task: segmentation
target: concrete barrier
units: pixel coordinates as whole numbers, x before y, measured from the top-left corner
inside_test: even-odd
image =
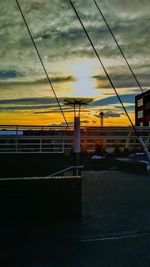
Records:
[[[0,210],[1,214],[0,221],[7,223],[24,221],[22,222],[31,221],[35,221],[36,223],[44,221],[70,220],[80,219],[81,215],[81,177],[59,177],[49,178],[43,177],[37,178],[37,177],[31,178],[0,179]]]

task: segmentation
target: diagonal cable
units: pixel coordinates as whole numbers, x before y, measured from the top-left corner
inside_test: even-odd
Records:
[[[142,93],[143,93],[143,90],[141,85],[134,72],[127,59],[124,53],[123,52],[123,51],[116,38],[111,28],[108,23],[108,22],[105,17],[101,9],[96,0],[93,0],[98,10],[106,25],[114,40],[118,47],[118,48],[126,63],[134,78]]]
[[[35,42],[31,32],[28,25],[22,10],[20,5],[18,1],[19,0],[16,0],[16,2],[18,6],[20,12],[24,21],[24,22],[29,34],[35,49],[40,61],[46,76],[50,86],[52,90],[56,100],[61,112],[65,122],[68,128],[69,128],[69,126],[63,111],[58,98],[56,94],[55,90],[49,77],[46,69],[41,56]]]
[[[114,90],[117,97],[122,107],[123,108],[126,115],[127,116],[130,123],[135,133],[135,134],[138,138],[143,148],[147,155],[148,160],[150,161],[150,156],[148,152],[148,150],[143,140],[139,134],[138,133],[128,113],[118,93],[108,73],[95,47],[94,44],[91,39],[82,21],[73,3],[71,0],[69,0],[70,3],[83,29],[92,47],[97,58],[105,73],[111,85]]]
[[[74,5],[71,0],[68,1],[70,2],[77,17],[86,35],[94,51],[94,52],[100,63],[109,81],[117,96],[127,116],[132,126],[135,130],[136,133],[135,125],[134,127],[132,120],[131,122],[131,119],[128,114],[126,110],[118,93],[109,75],[108,74],[106,69],[96,49],[86,29]]]

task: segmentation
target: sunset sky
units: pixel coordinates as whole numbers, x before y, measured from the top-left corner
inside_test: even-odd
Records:
[[[94,97],[94,102],[82,109],[81,120],[81,125],[99,125],[99,120],[98,115],[102,110],[105,114],[105,121],[104,125],[130,125],[116,96],[85,35],[68,0],[19,0],[20,5],[27,21],[35,42],[40,53],[51,81],[61,104],[68,122],[72,125],[73,117],[72,107],[63,105],[63,99],[67,97]],[[23,124],[46,125],[57,124],[64,125],[63,118],[48,82],[25,25],[22,18],[15,0],[0,0],[0,124]],[[111,28],[144,90],[150,89],[150,0],[104,0],[97,0]],[[92,0],[74,0],[73,2],[110,76],[121,98],[131,117],[134,123],[134,106],[135,96],[141,92],[124,61],[115,43]]]

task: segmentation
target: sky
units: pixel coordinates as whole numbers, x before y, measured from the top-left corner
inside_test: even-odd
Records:
[[[67,97],[92,97],[93,101],[91,104],[82,108],[81,117],[81,126],[91,125],[96,126],[100,125],[99,114],[102,110],[105,113],[104,126],[122,126],[130,124],[99,62],[96,57],[88,40],[68,0],[18,0],[46,69],[67,120],[70,125],[73,123],[73,112],[72,107],[63,105],[63,99]],[[0,0],[0,120],[1,124],[42,125],[64,125],[65,123],[51,88],[48,82],[34,47],[15,0]],[[96,0],[114,34],[144,91],[150,89],[150,36],[149,32],[150,26],[150,0],[104,0]],[[95,5],[93,0],[72,0],[90,36],[105,67],[134,124],[135,95],[142,93],[126,64],[106,26]]]

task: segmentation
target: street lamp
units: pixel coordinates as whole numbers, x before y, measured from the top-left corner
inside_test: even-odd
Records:
[[[84,98],[76,97],[78,98],[73,98],[69,97],[71,98],[65,98],[64,100],[64,104],[73,106],[74,112],[74,145],[73,150],[75,154],[75,162],[77,166],[79,165],[80,157],[80,150],[81,152],[80,143],[80,118],[81,106],[83,105],[87,105],[93,101],[93,98]]]

